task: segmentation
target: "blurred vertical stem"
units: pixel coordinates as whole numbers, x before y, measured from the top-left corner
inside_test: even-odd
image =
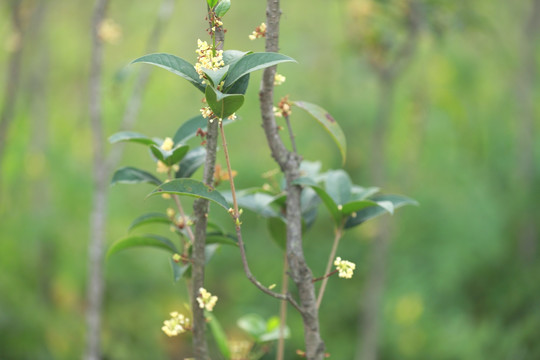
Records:
[[[281,170],[285,175],[287,186],[286,212],[287,216],[287,257],[291,276],[298,289],[301,305],[301,311],[304,327],[304,334],[307,358],[311,360],[323,360],[325,347],[320,335],[318,312],[314,285],[312,281],[312,273],[305,260],[302,245],[302,234],[300,201],[301,187],[291,184],[299,175],[299,169],[301,158],[297,153],[288,151],[279,135],[273,111],[274,91],[274,81],[276,70],[275,66],[264,70],[263,77],[259,94],[262,120],[265,133],[272,156],[279,165]],[[266,51],[273,52],[279,52],[279,21],[281,13],[279,0],[267,0],[267,13]]]
[[[287,303],[284,299],[280,303],[280,314],[279,333],[279,337],[278,341],[277,350],[276,360],[284,360],[285,338],[285,333],[287,313]],[[288,253],[284,252],[283,263],[282,285],[282,289],[281,293],[285,296],[288,292],[288,284],[289,280],[288,273],[288,269],[287,254]]]
[[[372,64],[373,70],[376,72],[379,86],[379,100],[371,148],[371,158],[370,171],[372,184],[383,185],[386,179],[386,155],[388,131],[391,122],[395,91],[396,80],[403,72],[405,68],[410,62],[416,50],[420,31],[420,13],[417,1],[410,1],[407,16],[407,36],[402,44],[397,50],[396,55],[385,64]],[[362,292],[363,296],[360,301],[359,339],[356,357],[357,360],[375,360],[379,358],[378,354],[379,332],[380,323],[379,318],[381,299],[383,295],[386,279],[386,272],[391,236],[391,225],[388,217],[384,217],[379,220],[371,254],[366,282]]]
[[[8,65],[6,68],[6,79],[4,91],[4,98],[0,115],[0,180],[1,178],[3,160],[6,146],[8,130],[14,116],[14,111],[19,91],[20,80],[20,71],[22,59],[23,47],[25,36],[22,23],[21,14],[21,6],[22,0],[11,0],[10,4],[11,12],[12,31],[11,38],[11,53],[8,59]]]
[[[318,296],[317,301],[317,308],[321,308],[320,307],[324,294],[328,280],[327,274],[329,274],[335,257],[340,240],[343,234],[344,220],[339,227],[335,229],[335,235],[333,245],[331,251],[324,274],[325,276],[321,285]]]
[[[204,311],[199,306],[196,300],[199,289],[204,287],[204,277],[205,255],[206,236],[207,220],[209,208],[209,201],[204,199],[197,199],[193,204],[195,226],[193,247],[192,254],[192,297],[191,301],[193,316],[192,342],[195,360],[204,360],[208,359],[208,353],[205,335],[205,322]],[[215,169],[218,132],[218,121],[207,122],[206,149],[206,154],[203,177],[203,182],[209,186],[213,186],[213,180]],[[224,30],[222,26],[216,26],[214,34],[218,49],[222,49],[224,44]],[[208,16],[210,28],[214,27],[210,19],[212,18],[211,9],[208,7]]]
[[[521,259],[528,264],[532,264],[537,257],[539,236],[538,219],[538,213],[535,208],[534,202],[529,201],[531,194],[538,193],[539,189],[535,187],[535,133],[535,103],[534,96],[537,79],[537,63],[536,46],[540,24],[540,0],[532,0],[528,18],[523,29],[521,45],[521,54],[517,92],[519,108],[521,112],[518,124],[516,171],[518,175],[518,188],[521,192],[519,199],[520,203],[520,222],[517,235],[518,249]]]
[[[104,283],[102,270],[106,220],[105,216],[107,192],[107,171],[104,153],[104,141],[102,119],[103,115],[102,104],[102,75],[103,53],[103,43],[99,35],[99,28],[104,19],[109,2],[108,0],[97,0],[95,4],[91,27],[92,41],[89,86],[89,108],[92,133],[93,159],[93,195],[90,222],[90,232],[88,262],[87,306],[87,329],[86,360],[97,360],[101,358],[100,333]]]

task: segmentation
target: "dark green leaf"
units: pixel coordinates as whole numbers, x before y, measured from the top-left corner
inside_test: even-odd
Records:
[[[207,85],[205,95],[206,93],[206,99],[209,106],[217,117],[224,119],[236,112],[243,104],[244,100],[244,96],[240,94],[224,94],[218,90],[210,86]]]
[[[321,199],[327,208],[331,215],[337,226],[341,222],[342,216],[340,211],[337,205],[330,195],[322,188],[311,178],[302,177],[293,181],[293,184],[300,185],[308,186],[312,188],[317,194]]]
[[[176,175],[177,178],[187,178],[191,177],[198,168],[203,165],[205,160],[206,154],[206,149],[202,146],[189,151],[179,164],[180,168]]]
[[[159,185],[163,182],[153,175],[145,171],[132,167],[124,167],[119,169],[114,173],[111,183],[111,185],[118,183],[128,184],[143,183],[147,183]]]
[[[267,227],[269,232],[272,239],[282,250],[286,251],[286,223],[281,218],[274,217],[268,218],[267,223]]]
[[[247,74],[243,76],[230,87],[226,89],[225,93],[230,94],[245,94],[247,90],[249,83],[250,78],[250,74]]]
[[[223,60],[225,65],[231,65],[238,61],[241,58],[246,55],[250,53],[251,52],[244,52],[236,50],[225,50],[223,53]]]
[[[133,142],[142,144],[147,145],[157,145],[156,141],[142,134],[134,132],[128,131],[124,131],[116,133],[109,137],[108,141],[112,144],[119,142]]]
[[[164,150],[159,147],[153,144],[150,148],[153,154],[156,158],[164,163],[168,166],[171,166],[179,162],[185,155],[189,149],[189,145],[181,145],[176,147],[169,151],[168,150]]]
[[[196,136],[197,131],[200,127],[201,130],[206,131],[208,121],[201,115],[192,118],[182,124],[179,128],[174,136],[173,140],[175,144],[184,143],[188,140]],[[223,122],[223,125],[231,124],[232,120],[225,119]]]
[[[173,278],[175,282],[178,282],[190,267],[191,266],[189,263],[184,265],[179,263],[176,263],[171,256],[170,261],[171,266],[173,273]]]
[[[388,212],[388,210],[380,206],[366,208],[355,213],[347,218],[345,225],[345,229],[351,228],[359,225],[368,220],[372,219]],[[419,205],[416,201],[410,198],[404,196],[398,195],[382,195],[378,196],[375,196],[370,199],[379,203],[384,202],[388,202],[392,204],[395,209],[408,205]]]
[[[143,56],[133,61],[132,63],[139,63],[139,62],[151,64],[165,69],[173,73],[182,77],[190,82],[202,92],[204,92],[205,85],[204,87],[201,80],[193,65],[181,58],[170,54],[160,53],[155,54],[151,54]]]
[[[316,119],[321,126],[329,133],[334,141],[338,147],[342,157],[342,162],[345,163],[346,157],[346,139],[344,134],[341,128],[334,118],[324,109],[317,105],[313,104],[303,101],[294,101],[292,104],[304,110],[309,113],[312,117]]]
[[[367,200],[358,200],[356,201],[352,201],[347,203],[343,205],[342,210],[343,215],[348,215],[354,212],[359,211],[366,208],[374,206],[378,206],[378,203],[373,201]]]
[[[185,178],[180,179],[176,179],[163,184],[157,188],[147,196],[152,196],[165,193],[189,196],[199,198],[204,198],[214,202],[227,210],[229,209],[229,205],[223,196],[216,190],[215,190],[201,182],[196,180]]]
[[[221,18],[222,17],[227,13],[230,8],[231,4],[231,1],[229,0],[220,0],[216,7],[215,7],[214,11],[217,17]]]
[[[225,81],[224,89],[228,89],[233,84],[243,76],[254,71],[266,68],[284,62],[297,62],[293,59],[283,54],[268,52],[261,53],[255,53],[249,54],[241,58],[233,65],[231,67]]]
[[[349,201],[351,197],[352,183],[347,173],[343,170],[335,170],[333,171],[328,171],[326,175],[325,188],[326,192],[330,195],[336,204],[343,205]]]
[[[129,231],[133,230],[133,229],[142,225],[153,223],[160,223],[171,224],[171,220],[170,219],[167,215],[160,213],[152,212],[154,213],[150,213],[144,214],[135,219],[131,224],[129,228]]]
[[[164,249],[172,253],[178,253],[178,251],[174,244],[168,239],[164,237],[157,235],[141,235],[137,236],[130,236],[119,240],[112,244],[107,253],[107,257],[108,257],[122,250],[135,247],[154,247]]]
[[[208,232],[206,238],[206,243],[209,244],[220,244],[238,246],[238,241],[236,237],[234,235],[228,234],[221,232]]]
[[[208,320],[208,324],[210,328],[212,334],[214,338],[221,353],[225,359],[230,359],[231,355],[226,335],[221,325],[213,314],[213,313],[206,311],[205,314]]]

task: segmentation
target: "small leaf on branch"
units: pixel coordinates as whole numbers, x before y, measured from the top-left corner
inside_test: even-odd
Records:
[[[111,185],[118,183],[128,184],[145,183],[160,185],[162,181],[150,173],[133,167],[124,167],[119,169],[114,173],[111,183]]]
[[[173,55],[164,53],[157,53],[143,56],[131,62],[133,63],[146,63],[160,67],[182,77],[190,82],[202,92],[204,92],[204,86],[197,72],[192,64],[183,59]]]
[[[244,96],[240,94],[223,94],[220,90],[215,89],[211,86],[207,86],[205,92],[208,105],[217,117],[224,119],[233,114],[243,105],[244,100]]]
[[[346,139],[344,134],[341,128],[334,118],[324,109],[320,106],[303,101],[293,101],[292,104],[304,110],[314,118],[329,133],[334,141],[338,147],[342,157],[342,162],[345,163],[346,157]]]
[[[124,132],[119,132],[112,135],[107,139],[112,144],[119,142],[133,142],[142,144],[147,145],[158,145],[156,141],[142,134],[136,132],[128,131],[122,131]]]
[[[213,202],[221,206],[226,210],[230,207],[226,200],[218,191],[213,189],[209,186],[197,180],[185,178],[181,178],[170,181],[161,185],[146,197],[148,197],[166,193],[171,194],[181,195],[199,198],[204,198]]]
[[[381,195],[377,196],[373,196],[370,200],[377,202],[379,206],[375,206],[366,208],[354,213],[347,218],[345,225],[345,229],[351,228],[360,225],[366,221],[387,213],[388,209],[382,206],[386,203],[391,203],[394,209],[397,209],[404,206],[409,205],[418,205],[418,202],[410,198],[404,196],[398,195]]]
[[[171,219],[165,214],[153,212],[154,213],[150,213],[144,214],[135,219],[131,224],[128,230],[130,231],[138,227],[146,224],[157,223],[171,224]]]
[[[188,178],[192,176],[199,167],[203,165],[205,160],[206,154],[206,149],[201,146],[189,151],[179,164],[179,169],[175,176],[177,178]]]
[[[164,237],[157,235],[143,235],[141,236],[130,236],[119,240],[112,244],[107,253],[107,257],[108,257],[122,250],[123,250],[135,247],[154,247],[163,249],[168,251],[172,253],[178,253],[176,246],[168,239]]]
[[[222,17],[227,13],[230,8],[231,4],[231,1],[229,0],[221,0],[217,5],[214,10],[215,13],[217,17],[221,18]]]

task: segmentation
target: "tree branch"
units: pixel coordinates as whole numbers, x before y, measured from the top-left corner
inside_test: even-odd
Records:
[[[287,199],[286,203],[287,223],[287,256],[292,278],[298,288],[302,311],[301,312],[303,318],[306,353],[308,359],[322,360],[324,356],[324,344],[320,336],[318,314],[314,285],[312,281],[312,273],[305,261],[302,246],[300,194],[301,194],[301,187],[291,184],[299,175],[300,158],[297,154],[289,152],[284,145],[279,135],[273,111],[273,95],[276,66],[264,70],[259,97],[263,126],[272,156],[279,165],[286,178],[287,186]],[[275,52],[279,51],[279,20],[281,13],[279,0],[267,0],[267,17],[266,50]]]

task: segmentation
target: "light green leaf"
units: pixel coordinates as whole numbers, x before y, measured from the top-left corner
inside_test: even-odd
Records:
[[[286,251],[286,241],[287,233],[286,224],[283,219],[275,217],[271,217],[273,218],[268,218],[267,223],[267,227],[270,234],[271,238],[282,250]]]
[[[266,322],[260,315],[256,314],[247,314],[238,319],[237,324],[238,326],[252,336],[258,341],[261,335],[263,335],[266,331]]]
[[[279,215],[270,206],[274,199],[274,197],[264,193],[255,193],[251,194],[247,194],[237,198],[239,206],[250,210],[264,217],[278,217]]]
[[[140,226],[147,224],[154,223],[158,223],[171,224],[171,220],[170,219],[167,215],[160,213],[152,212],[154,213],[150,213],[144,214],[135,219],[131,224],[128,230],[130,231]]]
[[[176,178],[187,178],[191,177],[198,168],[203,165],[205,160],[206,154],[206,149],[201,146],[189,151],[179,164],[180,167],[178,172],[176,174]]]
[[[364,200],[375,194],[380,191],[380,188],[376,187],[371,187],[365,188],[357,185],[353,185],[351,191],[351,200]]]
[[[181,58],[170,54],[159,53],[142,56],[131,63],[146,63],[160,67],[182,77],[190,82],[202,92],[204,92],[205,85],[204,87],[201,80],[193,65]]]
[[[199,198],[203,198],[212,201],[227,210],[229,209],[229,205],[223,196],[216,190],[215,190],[201,182],[193,179],[185,178],[176,179],[161,185],[147,196],[153,196],[165,193],[172,194],[181,195]]]
[[[230,8],[231,4],[231,1],[229,0],[221,0],[217,5],[214,10],[215,13],[217,17],[221,18],[222,17],[227,13]]]
[[[388,209],[381,206],[381,203],[390,202],[395,210],[396,209],[408,205],[418,205],[418,202],[410,198],[404,196],[398,195],[380,195],[378,196],[373,196],[370,200],[377,202],[379,206],[369,207],[361,210],[353,214],[347,218],[345,225],[345,229],[351,228],[359,225],[363,223],[368,220],[372,219],[388,212]]]
[[[318,121],[318,122],[331,136],[334,141],[338,147],[342,157],[342,162],[345,163],[346,157],[346,139],[344,134],[341,128],[334,118],[324,109],[320,106],[303,101],[293,101],[292,104],[304,110],[314,118]]]
[[[216,70],[214,70],[208,69],[203,67],[202,70],[207,76],[207,78],[210,82],[213,87],[217,87],[221,82],[226,75],[229,68],[227,65],[223,67]]]
[[[209,106],[217,117],[224,119],[236,112],[244,103],[244,96],[240,94],[224,94],[218,90],[210,86],[207,85],[205,95],[206,93],[206,99]]]
[[[339,205],[343,205],[349,201],[351,197],[352,183],[348,174],[343,170],[339,169],[326,172],[325,188],[326,192],[331,196],[335,203]]]
[[[130,236],[119,240],[112,244],[109,249],[107,253],[107,257],[108,257],[120,251],[131,248],[136,247],[154,247],[164,249],[172,253],[178,253],[176,246],[168,239],[164,237],[157,235],[139,235],[137,236]]]
[[[136,132],[128,131],[122,131],[124,132],[119,132],[112,135],[107,140],[112,144],[120,142],[133,142],[142,144],[147,145],[157,145],[156,141],[142,134]]]
[[[278,317],[274,316],[267,321],[266,328],[266,332],[260,336],[259,340],[262,342],[266,342],[278,340],[281,336],[280,331],[280,321]],[[290,338],[290,329],[285,325],[283,330],[283,338]]]
[[[162,183],[162,181],[153,175],[145,171],[132,167],[124,167],[119,169],[115,172],[111,181],[111,185],[119,183],[127,184],[148,183],[158,185]]]
[[[282,54],[270,52],[265,52],[261,53],[251,53],[241,58],[229,68],[229,72],[225,80],[224,90],[226,90],[243,76],[254,71],[266,68],[284,62],[296,62],[294,59]]]
[[[226,359],[230,359],[231,355],[226,335],[221,325],[217,319],[212,312],[205,311],[205,315],[208,320],[208,325],[221,353]]]
[[[302,177],[293,181],[293,184],[298,185],[302,185],[311,187],[317,194],[321,199],[327,208],[336,224],[336,226],[339,225],[342,219],[342,215],[337,205],[330,195],[312,179],[306,177]]]
[[[223,60],[225,65],[231,65],[235,63],[241,58],[246,55],[252,53],[250,52],[245,52],[237,50],[225,50],[223,53]]]
[[[218,2],[220,0],[207,0],[207,2],[208,6],[212,9]]]

